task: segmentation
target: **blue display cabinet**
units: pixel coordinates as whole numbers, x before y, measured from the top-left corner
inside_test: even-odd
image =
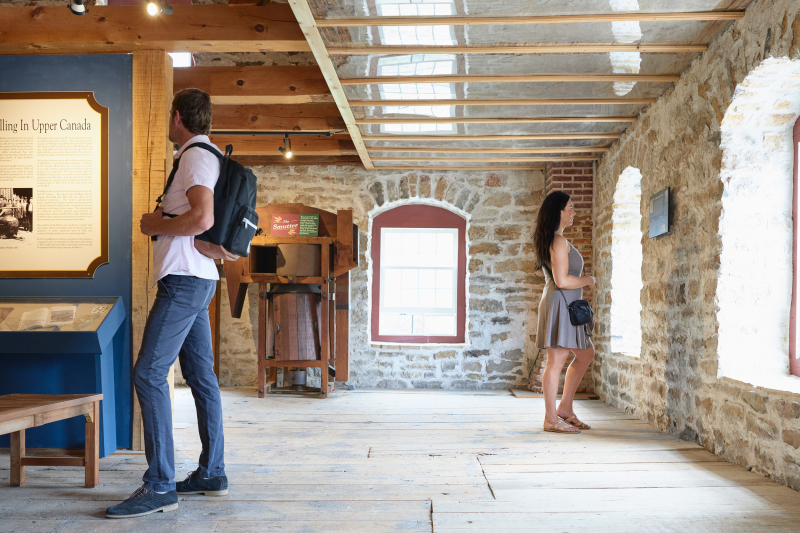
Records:
[[[99,297],[80,298],[60,297],[56,298],[0,298],[0,393],[64,394],[103,393],[103,399],[100,405],[100,457],[107,456],[117,450],[117,429],[114,375],[114,352],[123,346],[125,311],[120,297]],[[27,447],[32,448],[79,448],[84,446],[84,420],[79,417],[26,430]],[[8,435],[0,438],[0,447],[8,447]]]

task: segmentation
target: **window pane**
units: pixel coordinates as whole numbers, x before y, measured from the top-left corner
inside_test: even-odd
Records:
[[[380,322],[379,335],[410,335],[412,332],[412,315],[404,314],[396,314],[380,313]]]
[[[450,336],[456,335],[456,315],[427,315],[425,318],[425,335]]]
[[[416,289],[419,285],[418,276],[418,269],[402,269],[402,286],[404,289],[408,289],[412,288]]]
[[[433,289],[419,289],[419,302],[418,307],[423,308],[427,308],[436,309],[436,291]]]
[[[384,274],[383,287],[389,289],[397,289],[401,288],[401,269],[385,269]]]
[[[384,289],[384,307],[402,307],[401,295],[401,291],[398,287],[397,289]]]
[[[419,269],[419,287],[423,289],[431,289],[437,287],[437,280],[436,271],[431,269]],[[451,288],[449,286],[442,288]]]
[[[415,289],[401,289],[401,307],[418,307],[418,289],[414,288]]]
[[[452,299],[453,297],[453,291],[449,289],[436,289],[436,308],[453,308],[453,303]]]
[[[413,315],[413,335],[424,335],[424,318],[422,314]]]
[[[436,269],[436,287],[440,289],[449,289],[453,288],[453,271],[448,269]]]

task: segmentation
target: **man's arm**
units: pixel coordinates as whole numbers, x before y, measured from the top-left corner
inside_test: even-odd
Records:
[[[214,220],[214,194],[212,190],[202,185],[197,185],[190,188],[187,192],[187,196],[190,206],[190,210],[174,218],[164,219],[161,207],[154,212],[142,215],[140,226],[141,231],[144,235],[185,236],[192,236],[199,235],[213,226]]]

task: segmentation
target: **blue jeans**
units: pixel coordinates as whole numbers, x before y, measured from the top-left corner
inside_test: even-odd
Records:
[[[191,390],[195,401],[202,451],[199,459],[200,475],[205,478],[224,475],[224,442],[221,401],[217,379],[213,371],[213,353],[208,308],[215,291],[216,281],[189,276],[169,275],[159,280],[156,298],[147,320],[140,353],[133,371],[133,380],[140,404],[144,429],[145,452],[148,468],[143,478],[145,488],[161,492],[175,490],[175,477],[172,413],[167,375],[178,356],[183,375]]]

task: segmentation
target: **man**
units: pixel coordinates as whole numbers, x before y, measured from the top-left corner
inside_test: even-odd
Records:
[[[201,147],[185,149],[196,141],[211,144],[208,135],[211,126],[212,108],[209,95],[197,89],[184,89],[175,94],[172,105],[168,139],[181,147],[175,156],[176,161],[180,158],[179,167],[173,169],[174,179],[159,209],[142,216],[140,224],[142,234],[157,237],[153,251],[153,282],[158,284],[157,296],[146,322],[140,353],[133,372],[134,383],[141,408],[148,468],[143,477],[144,485],[133,493],[129,499],[108,509],[106,516],[110,518],[127,518],[178,509],[178,494],[202,494],[219,496],[227,494],[227,480],[224,469],[224,443],[221,402],[217,380],[213,372],[213,357],[208,307],[214,294],[218,273],[214,260],[199,253],[194,245],[194,237],[214,225],[213,190],[220,172],[219,158]],[[182,372],[195,400],[202,449],[198,468],[182,482],[174,483],[174,450],[172,432],[172,415],[167,375],[178,356]]]

